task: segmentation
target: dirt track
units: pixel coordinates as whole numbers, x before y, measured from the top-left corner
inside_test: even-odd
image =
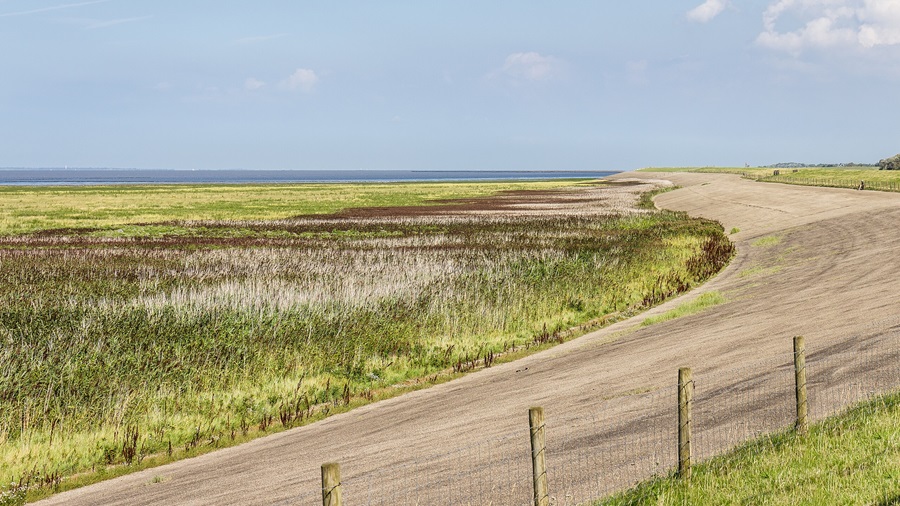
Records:
[[[627,419],[629,391],[671,386],[678,365],[694,365],[705,370],[756,364],[761,356],[783,356],[793,335],[803,334],[823,362],[849,352],[848,336],[880,337],[893,331],[900,278],[900,194],[755,183],[727,175],[629,173],[617,177],[670,179],[685,188],[659,196],[656,205],[721,221],[727,232],[736,226],[737,257],[724,272],[700,289],[639,316],[524,359],[477,372],[458,380],[358,409],[320,422],[231,448],[61,494],[38,504],[94,505],[99,504],[314,504],[319,485],[319,465],[326,461],[341,461],[348,482],[381,466],[395,467],[415,462],[425,474],[440,473],[442,464],[415,461],[416,457],[449,451],[466,442],[477,442],[527,430],[526,409],[533,405],[544,405],[549,419],[590,414],[598,399],[621,399],[609,407],[608,416]],[[634,328],[647,315],[658,314],[711,289],[724,293],[728,302],[695,315],[648,327]],[[374,497],[403,485],[372,481]],[[410,480],[410,471],[392,474],[397,481]],[[754,241],[770,235],[780,238],[761,245]],[[643,426],[625,424],[623,430],[641,431]],[[365,502],[352,499],[345,490],[348,505]]]

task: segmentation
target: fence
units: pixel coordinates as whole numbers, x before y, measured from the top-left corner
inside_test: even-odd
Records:
[[[774,182],[788,184],[866,190],[889,191],[900,191],[900,181],[880,180],[865,180],[841,178],[836,178],[820,177],[814,178],[794,176],[782,169],[778,174],[763,175],[746,172],[740,172],[746,178],[762,182]]]
[[[465,445],[452,452],[424,457],[385,456],[383,467],[356,470],[353,462],[344,463],[349,473],[342,478],[338,464],[322,465],[322,490],[310,491],[283,504],[368,505],[428,504],[469,505],[532,504],[542,506],[590,503],[652,477],[674,472],[689,477],[691,463],[713,457],[745,441],[792,427],[802,431],[810,421],[822,419],[869,398],[900,387],[900,318],[873,323],[866,333],[837,342],[820,344],[795,337],[793,344],[786,339],[784,353],[732,368],[718,364],[697,364],[694,370],[684,369],[672,372],[673,384],[600,402],[586,415],[568,416],[564,413],[545,413],[539,408],[515,414],[522,417],[522,430],[499,437]]]

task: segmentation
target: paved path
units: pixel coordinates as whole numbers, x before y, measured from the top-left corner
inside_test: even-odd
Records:
[[[684,188],[656,197],[657,205],[721,221],[728,232],[735,226],[738,255],[724,272],[699,289],[644,314],[532,356],[474,373],[455,381],[368,406],[309,425],[231,448],[53,496],[39,504],[94,505],[232,504],[315,503],[321,462],[342,461],[349,486],[357,482],[373,487],[374,498],[410,484],[389,481],[413,479],[413,466],[390,472],[415,462],[418,472],[436,476],[449,464],[414,460],[419,456],[450,452],[463,440],[475,443],[523,431],[528,406],[544,405],[548,418],[587,416],[600,399],[614,398],[606,414],[628,419],[630,393],[672,385],[678,365],[691,364],[710,374],[719,369],[757,363],[760,357],[785,355],[792,335],[805,334],[811,351],[823,360],[848,352],[850,337],[872,339],[889,335],[900,322],[889,319],[897,312],[900,274],[900,194],[756,183],[728,175],[635,173],[617,176],[670,179]],[[658,314],[711,289],[722,292],[729,301],[695,315],[647,327],[635,328],[646,315]],[[386,481],[356,480],[386,465]],[[620,427],[640,439],[641,424]],[[347,505],[365,502],[351,496],[346,490]],[[778,237],[760,245],[757,238]],[[482,485],[469,481],[472,493]],[[502,444],[491,450],[502,453]]]

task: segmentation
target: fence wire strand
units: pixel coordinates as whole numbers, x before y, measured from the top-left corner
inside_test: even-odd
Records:
[[[678,410],[678,386],[672,384],[643,392],[626,394],[597,403],[586,413],[547,412],[545,457],[552,506],[593,503],[652,477],[671,474],[677,466]],[[521,428],[502,435],[472,442],[452,451],[417,458],[385,455],[383,467],[364,469],[351,462],[344,462],[347,478],[341,481],[344,501],[348,506],[415,505],[533,505],[531,452],[527,419],[524,411],[508,415],[522,419]],[[786,337],[786,352],[732,368],[695,368],[692,431],[693,462],[709,459],[754,438],[791,428],[796,420],[794,356]],[[900,388],[900,326],[890,326],[834,343],[817,344],[814,340],[807,341],[806,358],[809,415],[812,422],[834,415],[858,403]],[[279,504],[321,504],[321,492],[300,494]]]

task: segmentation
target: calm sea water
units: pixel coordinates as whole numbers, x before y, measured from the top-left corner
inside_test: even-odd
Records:
[[[424,171],[376,170],[326,171],[314,170],[160,170],[138,169],[0,169],[0,185],[86,185],[184,183],[297,183],[320,182],[391,182],[446,181],[523,180],[534,180],[580,178],[601,178],[616,173],[609,171]]]

